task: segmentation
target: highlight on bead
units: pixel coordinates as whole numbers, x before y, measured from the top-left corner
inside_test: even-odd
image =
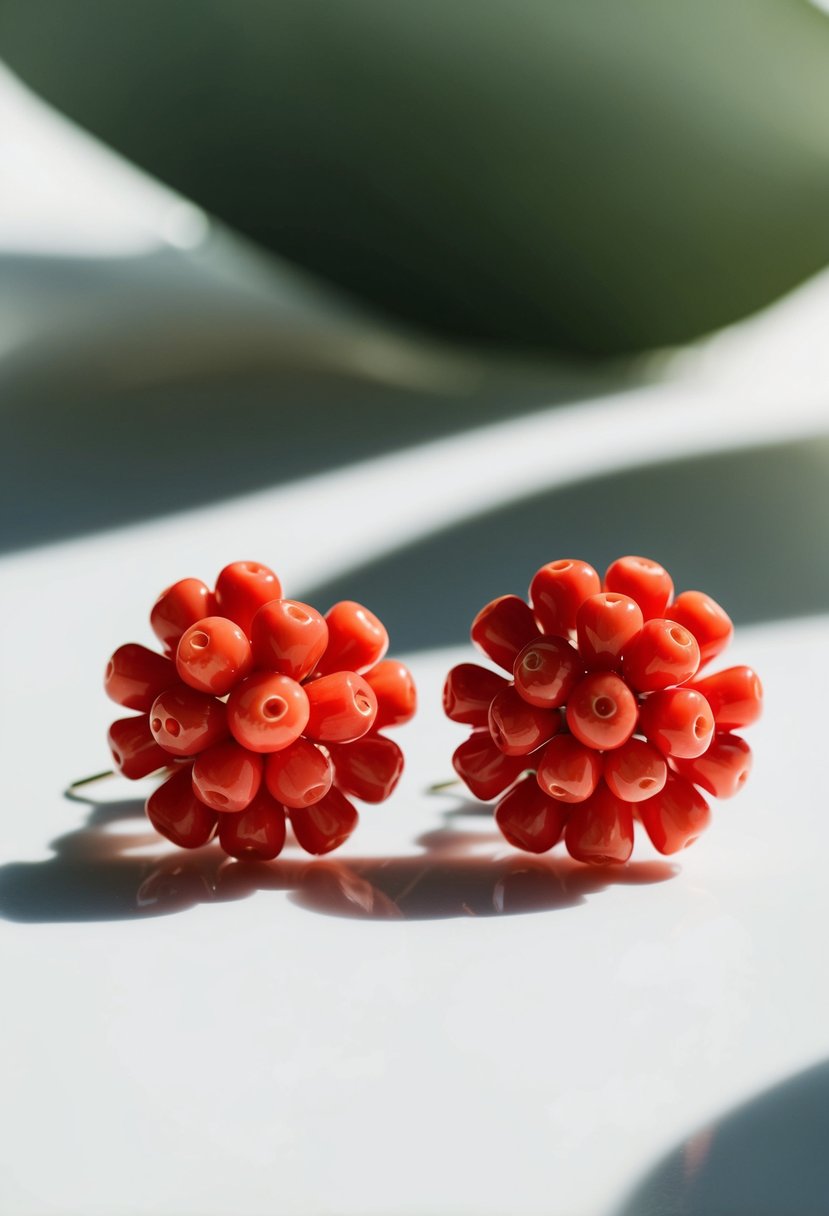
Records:
[[[417,696],[411,672],[399,661],[384,658],[390,640],[383,624],[367,608],[353,601],[340,601],[324,616],[307,604],[284,598],[279,577],[260,562],[235,562],[220,571],[214,591],[198,579],[184,578],[162,592],[150,612],[150,623],[164,653],[131,642],[116,649],[107,666],[103,685],[109,697],[134,715],[114,721],[107,735],[115,769],[130,780],[158,773],[165,777],[146,802],[147,817],[160,834],[182,848],[200,848],[215,837],[228,856],[269,861],[282,851],[289,822],[298,845],[314,855],[330,852],[350,837],[359,819],[351,798],[372,804],[387,800],[399,782],[404,764],[402,749],[382,732],[408,722],[416,712]]]
[[[728,798],[740,791],[751,769],[751,749],[737,731],[757,720],[762,710],[762,686],[751,667],[732,667],[711,674],[705,669],[729,644],[734,628],[725,610],[704,592],[689,590],[675,597],[671,575],[656,561],[628,555],[611,563],[603,578],[585,561],[564,558],[544,565],[532,578],[527,602],[516,595],[500,596],[480,610],[471,626],[471,640],[500,671],[466,661],[449,671],[442,694],[445,714],[473,731],[454,753],[453,767],[474,796],[484,801],[496,799],[495,822],[510,845],[539,854],[561,843],[574,859],[589,865],[624,864],[633,853],[635,820],[641,824],[657,851],[669,855],[691,845],[710,823],[709,798]]]

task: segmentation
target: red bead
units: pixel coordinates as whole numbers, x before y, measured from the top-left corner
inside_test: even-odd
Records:
[[[567,704],[566,717],[568,727],[578,740],[589,747],[604,750],[620,747],[632,734],[636,726],[637,716],[637,703],[632,693],[622,679],[614,673],[594,672],[583,677],[576,685]]]
[[[105,691],[112,700],[126,708],[147,712],[155,699],[160,693],[178,682],[174,664],[167,658],[141,645],[132,643],[123,645],[114,652],[107,666],[105,676]]]
[[[555,708],[564,705],[577,680],[584,674],[585,666],[577,651],[570,643],[559,637],[539,637],[523,648],[516,658],[514,666],[515,689],[524,701],[540,708]]]
[[[642,630],[643,616],[638,604],[628,596],[612,591],[589,596],[580,606],[577,614],[576,627],[579,652],[587,667],[593,669],[621,670],[622,654]]]
[[[723,799],[732,797],[741,789],[751,770],[752,754],[748,744],[738,736],[727,733],[720,733],[715,735],[707,751],[697,758],[674,761],[677,772],[687,780],[702,788],[711,795]]]
[[[363,677],[351,671],[338,671],[320,678],[305,686],[310,709],[306,732],[309,737],[319,742],[349,742],[362,737],[372,728],[377,714],[377,700],[373,690]]]
[[[531,641],[537,639],[539,632],[531,611],[526,602],[514,595],[507,595],[491,601],[474,618],[470,633],[473,643],[491,660],[511,673],[518,653]]]
[[[710,706],[718,730],[730,730],[747,726],[758,720],[762,712],[763,691],[760,679],[752,668],[745,666],[736,666],[695,681],[693,687],[704,695]]]
[[[291,745],[303,732],[309,719],[309,706],[307,693],[300,684],[286,676],[265,672],[255,673],[234,688],[227,702],[227,717],[230,730],[237,742],[252,751],[259,753],[276,752]]]
[[[666,570],[657,562],[638,556],[626,556],[616,560],[607,569],[603,584],[606,591],[618,592],[632,598],[639,605],[645,621],[658,617],[664,617],[674,591],[672,579]]]
[[[487,801],[499,795],[517,779],[526,766],[522,757],[508,756],[499,750],[492,741],[488,730],[474,731],[456,750],[452,759],[454,769],[476,798]]]
[[[602,763],[599,753],[579,742],[572,734],[562,734],[553,739],[544,749],[538,762],[536,777],[538,785],[545,794],[561,803],[577,803],[586,800],[595,790],[601,777]]]
[[[581,560],[563,559],[545,565],[537,571],[530,584],[530,600],[535,618],[542,633],[551,636],[566,636],[575,629],[578,609],[589,596],[599,593],[601,589],[599,577],[594,568]]]
[[[697,591],[685,591],[671,604],[670,618],[685,627],[696,639],[700,649],[700,666],[704,666],[726,648],[732,638],[734,630],[732,622],[722,607],[708,595]]]
[[[266,761],[265,778],[268,789],[275,799],[289,808],[298,809],[319,801],[330,790],[333,779],[333,768],[328,755],[308,739],[298,738],[288,747],[269,756]]]
[[[524,701],[514,687],[510,686],[496,695],[490,705],[488,720],[489,731],[497,747],[506,754],[512,756],[524,756],[534,751],[562,729],[562,716],[557,710],[541,709]]]
[[[694,675],[698,669],[700,657],[699,647],[693,634],[683,626],[667,619],[655,618],[649,620],[625,652],[623,669],[625,678],[633,688],[641,692],[653,692],[683,683]]]
[[[326,616],[329,637],[327,647],[316,668],[318,673],[327,674],[343,671],[364,672],[381,660],[388,649],[389,640],[387,632],[381,621],[365,607],[353,601],[342,601],[332,606]]]
[[[218,820],[216,813],[203,804],[196,796],[192,787],[191,770],[189,765],[179,768],[150,795],[146,803],[146,813],[155,830],[179,847],[191,849],[203,846],[211,840],[217,828]]]
[[[268,794],[263,786],[248,807],[242,813],[221,815],[219,821],[219,844],[226,854],[241,860],[269,861],[277,857],[283,849],[286,836],[286,820],[284,808]]]
[[[495,813],[495,820],[505,839],[513,846],[532,853],[542,853],[551,849],[560,840],[567,818],[567,813],[559,802],[545,795],[539,787],[533,776],[529,775],[522,780],[498,802]]]
[[[665,786],[661,792],[637,806],[638,815],[656,849],[662,854],[671,854],[691,845],[707,827],[710,820],[710,809],[706,801],[690,782],[669,770]]]
[[[150,730],[148,714],[113,721],[108,732],[108,740],[115,769],[128,779],[135,780],[140,779],[170,763],[169,755],[157,744]]]
[[[328,645],[328,627],[322,615],[309,605],[294,600],[276,599],[262,606],[254,616],[251,628],[251,637],[254,659],[257,667],[301,681],[313,671]]]
[[[251,752],[232,741],[224,741],[199,754],[194,763],[192,773],[193,788],[200,800],[217,812],[236,813],[243,811],[252,801],[259,789],[262,780],[263,762],[260,756]]]
[[[381,803],[389,797],[399,782],[404,766],[403,753],[396,743],[381,735],[372,734],[353,743],[345,745],[331,745],[331,752],[337,787],[345,793],[368,803]]]
[[[576,805],[571,812],[565,831],[565,844],[570,855],[578,861],[596,865],[625,863],[629,858],[633,847],[634,832],[632,812],[630,806],[615,796],[605,784],[601,783],[589,799]]]
[[[652,694],[645,699],[640,708],[639,730],[666,756],[685,758],[694,758],[707,750],[714,732],[714,719],[709,703],[702,694],[689,688],[672,688]]]
[[[375,730],[401,725],[412,719],[417,709],[417,691],[412,674],[404,664],[395,660],[385,659],[365,673],[364,678],[373,690],[377,699],[378,709],[374,724]]]
[[[275,599],[281,598],[281,585],[275,573],[261,563],[241,561],[229,564],[219,574],[216,585],[216,602],[220,614],[236,622],[249,638],[253,618],[261,606]]]
[[[187,629],[179,641],[176,654],[176,669],[181,680],[190,687],[217,697],[224,696],[249,673],[252,667],[252,656],[250,644],[241,627],[229,619],[221,616],[211,616],[198,621]]]
[[[295,809],[289,812],[294,833],[300,846],[308,852],[317,855],[325,854],[337,848],[347,840],[354,830],[358,821],[358,814],[353,804],[333,786],[328,794],[318,802],[301,810]]]
[[[178,685],[158,695],[150,711],[150,729],[158,744],[169,754],[179,757],[191,756],[222,740],[227,734],[227,719],[225,705],[211,696],[196,691],[184,685]]]
[[[603,758],[603,773],[606,784],[613,794],[629,803],[636,803],[652,797],[664,787],[668,770],[667,764],[661,752],[646,740],[631,738],[619,748],[606,754]]]
[[[447,717],[456,722],[478,727],[487,726],[490,703],[497,694],[509,687],[508,681],[497,673],[476,664],[462,663],[449,670],[443,690],[443,707]]]
[[[188,577],[175,583],[162,592],[151,611],[150,622],[154,633],[169,651],[174,653],[181,635],[195,622],[212,614],[214,610],[214,596],[202,581]]]

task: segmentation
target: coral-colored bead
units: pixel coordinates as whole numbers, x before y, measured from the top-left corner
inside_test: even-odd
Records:
[[[147,713],[155,699],[160,693],[178,682],[175,666],[169,659],[141,645],[132,643],[123,645],[114,652],[107,666],[105,676],[105,691],[112,700],[123,707]]]
[[[707,750],[713,735],[715,723],[709,703],[701,693],[689,688],[672,688],[652,694],[644,700],[640,708],[639,730],[666,756],[682,758],[694,758]]]
[[[703,666],[721,653],[728,645],[733,635],[734,629],[732,622],[722,607],[708,595],[697,591],[685,591],[679,595],[671,606],[670,613],[671,619],[685,627],[696,638],[700,651],[700,666]]]
[[[711,708],[717,729],[730,730],[747,726],[758,720],[762,712],[763,692],[760,680],[753,668],[745,666],[736,666],[693,682],[693,687],[705,696]]]
[[[192,578],[185,578],[175,583],[162,592],[151,611],[150,621],[153,631],[168,650],[174,653],[179,639],[186,629],[199,620],[212,614],[214,607],[214,597],[203,581]]]
[[[474,618],[470,632],[473,643],[494,662],[511,673],[518,653],[531,641],[537,639],[539,632],[528,604],[517,596],[507,595],[491,601]]]
[[[456,722],[477,727],[487,726],[490,703],[497,694],[509,687],[508,681],[497,673],[476,664],[464,663],[453,667],[447,675],[443,692],[443,707],[447,717]]]
[[[377,714],[377,700],[373,690],[363,677],[351,671],[338,671],[313,681],[305,686],[309,704],[309,714],[306,731],[307,736],[321,743],[336,742],[350,742],[362,737],[372,728]]]
[[[396,660],[387,659],[380,662],[365,673],[364,678],[373,690],[377,700],[378,707],[374,725],[375,730],[401,725],[411,720],[417,710],[417,691],[411,672],[404,664]]]
[[[232,741],[224,741],[199,754],[194,763],[192,773],[193,788],[200,800],[217,812],[236,813],[243,811],[252,801],[261,786],[263,770],[263,758]]]
[[[353,743],[342,745],[331,745],[331,755],[334,766],[337,787],[347,794],[369,803],[381,803],[389,797],[399,782],[404,766],[403,752],[395,742],[381,735],[372,734]]]
[[[687,780],[701,787],[712,796],[723,799],[730,798],[740,791],[751,770],[752,762],[751,749],[743,739],[730,733],[717,733],[714,737],[707,751],[697,758],[674,761],[677,772]]]
[[[651,798],[639,804],[637,808],[638,815],[656,849],[662,854],[672,854],[693,843],[710,822],[710,808],[705,800],[692,784],[673,772],[669,772],[663,790]]]
[[[286,818],[284,808],[268,794],[263,786],[245,810],[238,814],[227,814],[219,816],[219,842],[222,849],[230,856],[242,860],[268,861],[277,857],[284,847],[286,836]]]
[[[256,753],[272,753],[290,746],[303,732],[309,719],[309,702],[305,690],[300,684],[286,676],[270,673],[254,673],[234,688],[227,702],[227,720],[231,732],[238,743]]]
[[[565,831],[565,844],[570,855],[578,861],[596,865],[625,863],[629,858],[633,847],[634,832],[632,812],[630,806],[614,795],[605,784],[601,783],[590,798],[574,807],[569,817]]]
[[[150,730],[148,714],[113,721],[108,732],[108,740],[115,769],[125,777],[132,780],[140,779],[170,763],[169,756],[157,743]]]
[[[554,736],[562,727],[562,717],[558,710],[542,709],[529,704],[521,698],[515,688],[510,686],[496,695],[490,705],[488,720],[489,731],[497,747],[506,754],[512,756],[528,755]]]
[[[602,763],[599,753],[579,742],[572,734],[562,734],[553,739],[544,749],[538,762],[536,777],[537,783],[546,795],[562,803],[575,803],[584,801],[595,791],[601,777]]]
[[[229,564],[222,570],[217,579],[215,596],[219,613],[236,622],[249,638],[253,618],[261,606],[275,599],[281,598],[282,591],[280,581],[274,572],[266,566],[255,562],[240,561]]]
[[[614,673],[594,672],[583,677],[575,686],[567,704],[566,717],[568,728],[576,738],[588,747],[605,750],[620,747],[632,734],[636,726],[637,716],[637,706],[635,698],[623,680]]]
[[[540,708],[555,708],[564,705],[577,680],[584,674],[585,665],[574,647],[561,637],[539,637],[523,648],[516,658],[514,666],[515,689],[524,701]]]
[[[516,780],[526,766],[522,757],[509,756],[498,749],[492,741],[488,730],[476,730],[456,750],[452,759],[454,769],[476,798],[487,801],[499,795]]]
[[[560,839],[568,816],[562,805],[542,792],[533,776],[529,775],[514,786],[496,806],[495,820],[505,839],[513,846],[532,853],[542,853],[551,849]]]
[[[307,852],[317,855],[328,853],[342,845],[354,831],[359,818],[356,808],[336,787],[332,787],[328,794],[319,801],[302,809],[294,809],[289,812],[292,825],[297,841]]]
[[[668,771],[667,763],[660,751],[647,741],[632,737],[619,748],[606,754],[603,758],[603,775],[608,788],[618,797],[629,803],[636,803],[652,797],[664,787]]]
[[[146,813],[155,830],[179,847],[191,849],[200,847],[208,843],[215,833],[218,822],[217,814],[197,798],[193,790],[190,766],[182,766],[158,787],[148,798],[146,804]]]
[[[645,621],[657,617],[664,617],[674,591],[672,578],[660,563],[638,556],[625,556],[614,561],[606,571],[603,585],[606,591],[618,592],[634,599],[641,609]]]
[[[639,605],[630,597],[617,592],[609,591],[590,596],[578,608],[576,626],[579,652],[587,667],[593,669],[621,670],[622,654],[642,630],[643,616]]]
[[[294,600],[276,599],[262,606],[254,616],[251,627],[251,639],[254,658],[257,667],[301,681],[313,671],[328,645],[328,627],[322,615],[309,605]]]
[[[548,564],[540,568],[533,577],[530,587],[530,600],[535,618],[542,633],[551,636],[566,636],[575,629],[578,609],[589,596],[599,593],[601,586],[598,574],[592,566],[580,560],[562,559]]]
[[[688,629],[670,620],[655,618],[648,621],[625,653],[623,669],[625,678],[633,688],[641,692],[653,692],[683,683],[696,673],[700,659],[699,647],[694,636]]]
[[[325,618],[329,635],[327,647],[316,668],[318,673],[327,674],[343,671],[363,673],[380,661],[386,652],[389,642],[388,633],[380,620],[365,607],[355,601],[341,601],[332,606]]]
[[[219,697],[224,696],[250,672],[252,665],[252,655],[249,641],[239,625],[226,617],[212,616],[198,621],[187,629],[179,641],[176,653],[176,669],[181,680],[192,688]]]
[[[270,792],[276,800],[290,808],[297,809],[313,804],[325,796],[331,787],[333,779],[333,768],[328,755],[308,739],[299,738],[286,748],[267,757],[265,772],[265,781]]]
[[[220,741],[227,735],[227,717],[224,703],[184,685],[178,685],[157,696],[150,711],[150,728],[158,744],[167,752],[178,757],[192,756]]]

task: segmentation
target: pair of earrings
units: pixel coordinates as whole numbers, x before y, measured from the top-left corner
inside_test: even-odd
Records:
[[[574,560],[553,561],[534,574],[527,602],[511,594],[486,605],[471,624],[472,641],[509,676],[466,662],[448,672],[443,705],[448,718],[473,729],[452,757],[455,771],[476,798],[498,800],[494,818],[508,843],[534,853],[546,852],[563,839],[570,856],[589,864],[625,863],[631,855],[637,818],[660,853],[673,853],[693,842],[708,824],[711,812],[703,793],[726,798],[739,791],[751,768],[751,751],[735,731],[758,719],[763,693],[755,671],[740,666],[700,678],[698,671],[726,648],[734,629],[725,611],[705,594],[688,590],[674,599],[672,579],[663,567],[647,558],[623,557],[611,564],[602,581],[590,564]],[[116,770],[132,780],[162,771],[164,780],[147,799],[146,812],[156,831],[181,848],[200,848],[216,836],[227,855],[242,859],[273,860],[284,847],[288,820],[299,845],[312,854],[327,854],[348,839],[359,821],[352,799],[377,804],[391,795],[403,771],[403,752],[384,732],[412,719],[417,701],[414,680],[404,664],[385,658],[389,637],[378,617],[354,601],[339,601],[324,617],[308,604],[283,598],[278,576],[259,562],[235,562],[221,570],[213,592],[200,580],[185,578],[161,593],[149,617],[164,654],[133,643],[119,647],[106,666],[105,689],[114,702],[138,713],[112,723],[108,740]]]

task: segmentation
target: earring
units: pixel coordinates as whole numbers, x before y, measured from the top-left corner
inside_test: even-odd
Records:
[[[499,797],[494,819],[509,844],[537,854],[551,849],[561,838],[573,859],[592,864],[625,863],[631,855],[637,818],[657,850],[668,855],[690,845],[708,825],[711,811],[703,793],[727,799],[741,789],[751,769],[751,749],[734,731],[756,721],[762,709],[762,686],[754,670],[741,665],[700,677],[700,671],[729,645],[734,627],[724,610],[707,594],[687,590],[674,599],[672,578],[659,563],[630,555],[613,562],[603,578],[583,560],[559,560],[541,567],[530,582],[529,603],[514,595],[501,596],[481,609],[471,627],[472,642],[510,678],[476,664],[462,663],[449,671],[442,698],[447,717],[474,729],[453,755],[454,769],[475,797],[486,801]]]

